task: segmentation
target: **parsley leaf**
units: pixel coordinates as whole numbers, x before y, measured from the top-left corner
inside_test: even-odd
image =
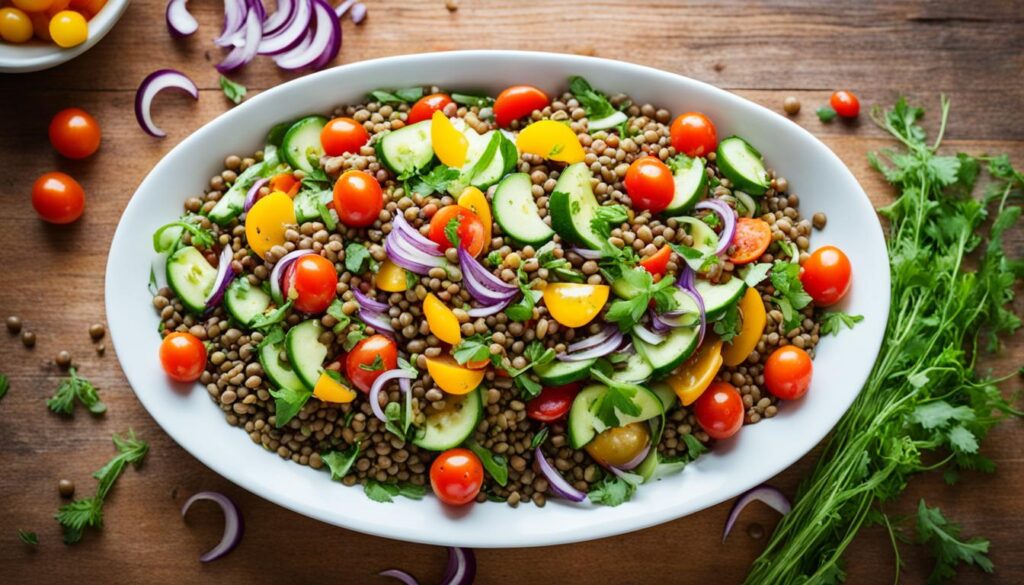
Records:
[[[740,317],[739,302],[731,304],[727,307],[726,311],[720,319],[714,322],[713,330],[719,337],[723,343],[728,343],[740,332],[742,323]]]
[[[38,537],[36,533],[32,531],[27,531],[19,529],[18,534],[19,540],[24,543],[28,545],[34,546],[38,545]]]
[[[459,234],[459,228],[461,227],[461,223],[458,214],[457,214],[445,225],[444,232],[447,239],[453,247],[460,247],[461,241]]]
[[[776,260],[772,268],[770,276],[771,282],[775,290],[773,300],[783,314],[784,326],[787,332],[799,326],[802,316],[798,311],[808,305],[812,299],[805,291],[799,278],[800,268],[799,264]]]
[[[346,335],[342,343],[342,345],[345,351],[350,351],[361,341],[367,338],[365,331],[366,325],[360,321],[353,319],[349,331]]]
[[[503,487],[507,485],[509,474],[507,462],[506,458],[501,455],[495,455],[489,450],[478,443],[474,439],[470,438],[463,444],[469,449],[480,459],[485,469],[498,484]]]
[[[635,296],[629,299],[617,299],[610,306],[605,316],[606,321],[616,323],[621,331],[625,332],[630,331],[639,322],[646,312],[651,302],[654,301],[656,310],[662,313],[675,308],[675,301],[672,295],[673,279],[667,277],[654,284],[652,274],[640,267],[635,267],[621,272],[618,278],[624,281],[626,289],[638,292]]]
[[[220,86],[223,91],[225,96],[235,104],[240,104],[247,93],[247,89],[244,85],[234,82],[222,75],[219,78],[219,82]]]
[[[405,482],[401,483],[384,483],[371,479],[364,485],[364,492],[371,500],[382,503],[392,503],[394,498],[400,496],[412,499],[421,499],[426,493],[425,487]]]
[[[450,184],[459,179],[460,175],[460,170],[443,165],[437,165],[431,171],[424,175],[416,175],[408,180],[408,191],[426,196],[436,193],[446,193]]]
[[[106,410],[106,406],[99,398],[95,387],[87,380],[78,376],[76,369],[72,367],[69,371],[69,377],[61,381],[55,393],[46,403],[50,410],[69,417],[73,412],[76,400],[84,406],[93,414],[103,414]]]
[[[549,428],[545,425],[539,432],[535,433],[531,441],[530,448],[532,450],[543,444],[547,439],[549,435]]]
[[[637,488],[636,484],[623,477],[617,477],[613,475],[608,475],[591,489],[587,494],[588,499],[594,503],[614,507],[630,500]]]
[[[489,335],[479,334],[475,334],[468,337],[464,337],[452,350],[452,354],[457,363],[462,364],[498,358],[490,353],[491,338]]]
[[[265,331],[272,327],[276,326],[284,320],[289,310],[291,309],[293,301],[289,300],[279,307],[268,313],[257,315],[249,325],[250,329]]]
[[[355,274],[362,274],[368,268],[373,267],[375,272],[375,262],[366,246],[357,242],[352,242],[347,245],[345,251],[345,266],[348,271]]]
[[[497,267],[502,264],[503,260],[501,253],[497,250],[493,250],[487,255],[486,259],[493,267]]]
[[[628,212],[623,205],[615,204],[597,207],[595,215],[591,220],[591,226],[594,232],[606,240],[610,236],[611,230],[611,226],[620,225],[628,221]]]
[[[767,278],[772,268],[771,263],[759,263],[750,265],[740,272],[740,275],[748,287],[755,287]]]
[[[332,479],[338,481],[342,479],[349,471],[359,456],[361,443],[358,440],[345,451],[332,451],[321,453],[321,460],[326,464],[330,471]]]
[[[419,275],[409,270],[405,270],[405,277],[406,285],[407,289],[413,289],[419,284],[420,280]]]
[[[380,354],[376,354],[374,361],[370,364],[359,364],[359,369],[367,371],[380,371],[384,370],[384,366],[382,358]]]
[[[451,93],[450,96],[453,101],[461,105],[474,106],[481,108],[489,107],[493,105],[495,100],[491,97],[457,93]]]
[[[837,336],[840,331],[844,328],[851,329],[858,323],[864,320],[863,315],[852,315],[839,311],[824,312],[820,317],[820,334]]]
[[[834,109],[829,106],[822,106],[815,111],[820,121],[824,123],[828,123],[835,119],[837,115],[837,113]]]
[[[637,394],[641,391],[639,385],[616,382],[596,368],[591,374],[594,378],[607,385],[607,389],[598,399],[591,408],[597,419],[605,428],[595,429],[600,432],[607,428],[617,427],[621,425],[619,413],[637,417],[641,412],[641,408],[635,401]]]
[[[989,541],[978,537],[961,541],[959,525],[945,518],[939,508],[929,508],[923,499],[919,501],[916,519],[917,536],[919,542],[929,547],[936,560],[936,565],[928,579],[928,583],[946,582],[956,576],[956,568],[960,563],[973,564],[989,574],[993,571],[993,564],[988,557]]]
[[[0,373],[0,401],[5,397],[9,390],[9,382],[8,377],[4,374]]]
[[[543,292],[531,289],[528,284],[529,277],[521,264],[518,270],[518,276],[517,283],[523,296],[519,302],[506,308],[505,312],[509,319],[520,322],[529,321],[533,315],[533,310],[537,301],[541,299]]]
[[[275,427],[280,428],[289,422],[294,416],[298,414],[312,395],[311,391],[305,388],[299,390],[283,387],[277,390],[273,389],[269,391],[270,395],[275,399]]]
[[[570,78],[569,88],[571,92],[584,109],[589,119],[594,120],[602,119],[615,113],[616,110],[602,93],[594,90],[584,78],[579,76],[574,76]]]

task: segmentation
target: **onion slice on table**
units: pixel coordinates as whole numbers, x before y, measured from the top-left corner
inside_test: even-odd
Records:
[[[388,420],[379,402],[379,395],[385,384],[392,380],[409,380],[417,378],[417,374],[400,368],[390,370],[382,374],[375,379],[368,394],[368,400],[375,416],[384,423]]]
[[[582,351],[571,353],[565,352],[555,355],[559,361],[582,361],[590,359],[602,357],[611,353],[617,349],[622,343],[623,339],[623,335],[620,331],[616,330],[608,338],[600,343]]]
[[[420,585],[417,579],[407,572],[397,569],[389,569],[384,571],[379,572],[378,575],[384,577],[389,577],[397,580],[401,582],[405,585]]]
[[[366,6],[361,1],[352,6],[350,17],[353,23],[357,25],[362,23],[365,19],[367,15],[368,11]]]
[[[224,515],[225,526],[221,541],[212,549],[202,555],[199,560],[204,563],[213,561],[223,557],[238,545],[244,532],[244,523],[242,515],[238,507],[232,500],[222,493],[210,491],[203,491],[192,495],[184,504],[181,513],[185,517],[192,504],[200,500],[212,501],[220,507]]]
[[[332,7],[323,0],[311,0],[314,14],[314,27],[308,46],[304,42],[294,49],[274,57],[275,63],[284,70],[295,70],[307,67],[321,68],[336,57],[341,45],[341,27]],[[302,46],[304,50],[296,50]]]
[[[740,495],[735,502],[728,516],[723,533],[723,544],[739,516],[746,506],[756,500],[764,503],[781,514],[784,515],[790,512],[792,507],[790,502],[782,492],[776,488],[767,484],[761,484]]]
[[[176,37],[183,37],[188,36],[196,32],[199,26],[198,22],[192,14],[188,11],[187,4],[187,0],[169,0],[166,7],[165,15],[168,28],[172,35]]]
[[[270,181],[268,178],[261,178],[253,183],[253,184],[247,192],[244,202],[243,209],[244,211],[248,212],[257,200],[259,190]]]
[[[208,310],[220,303],[228,287],[235,277],[234,271],[231,265],[233,258],[233,253],[230,244],[223,248],[218,260],[218,271],[212,288],[206,300],[205,306]]]
[[[442,585],[470,585],[474,582],[476,573],[476,563],[475,554],[472,549],[455,547],[448,548],[449,555],[445,573],[441,581]],[[406,571],[395,569],[390,569],[377,573],[381,576],[394,578],[406,585],[419,585],[418,580]]]
[[[263,23],[263,29],[264,35],[269,35],[276,32],[287,24],[294,15],[298,4],[298,0],[277,0],[275,11],[268,16]]]
[[[248,63],[256,56],[263,33],[262,23],[264,11],[260,0],[249,0],[243,32],[242,43],[234,47],[228,55],[221,62],[216,65],[216,69],[223,74],[238,68]]]
[[[151,108],[154,97],[160,92],[166,89],[180,89],[188,94],[196,101],[199,97],[198,89],[193,81],[184,74],[179,71],[171,69],[161,69],[150,74],[141,83],[136,93],[135,100],[135,113],[140,126],[149,134],[156,137],[166,137],[166,132],[156,126],[152,119]]]
[[[710,210],[716,213],[721,219],[723,223],[723,228],[719,235],[719,240],[716,249],[716,254],[721,254],[731,245],[735,235],[736,229],[736,213],[728,204],[723,201],[716,199],[708,199],[699,202],[695,205],[695,209],[701,209]]]
[[[230,47],[234,45],[234,38],[244,29],[248,8],[247,0],[224,0],[224,22],[221,34],[214,40],[214,44],[221,47]]]
[[[306,249],[302,250],[296,250],[287,254],[276,263],[271,273],[270,277],[271,297],[279,304],[283,304],[284,300],[282,292],[282,286],[281,281],[285,271],[294,261],[303,256],[316,253],[311,250]]]
[[[347,11],[358,1],[356,0],[345,0],[334,8],[337,18],[342,18]]]
[[[552,492],[568,500],[575,502],[581,502],[586,498],[586,494],[575,488],[560,474],[549,464],[539,445],[535,450],[535,458],[542,473],[549,482]]]
[[[274,32],[263,36],[259,43],[257,51],[259,55],[273,55],[282,53],[299,45],[303,40],[309,28],[312,18],[313,9],[310,0],[295,0],[291,7],[292,12],[283,26]],[[275,13],[272,17],[279,14]]]

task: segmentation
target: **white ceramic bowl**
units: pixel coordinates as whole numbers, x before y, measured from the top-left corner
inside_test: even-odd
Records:
[[[400,540],[474,547],[526,547],[594,539],[656,525],[725,501],[787,468],[819,442],[851,404],[869,373],[881,343],[889,305],[889,271],[882,231],[870,202],[850,172],[828,148],[793,122],[735,95],[694,80],[637,65],[578,56],[520,52],[471,51],[396,57],[351,64],[298,79],[254,97],[198,130],[171,151],[144,180],[122,216],[109,254],[106,279],[106,311],[118,358],[136,394],[157,422],[184,448],[216,472],[248,490],[294,511],[343,527]],[[739,133],[763,152],[768,163],[788,179],[806,215],[822,210],[830,217],[826,230],[813,234],[812,245],[836,244],[848,253],[854,270],[853,288],[838,308],[866,317],[855,329],[823,340],[818,349],[812,386],[803,400],[782,404],[778,417],[744,429],[677,475],[641,487],[633,501],[614,508],[572,504],[551,497],[544,508],[489,503],[453,510],[431,497],[379,505],[367,499],[361,490],[330,481],[329,474],[287,461],[254,445],[246,433],[225,423],[223,415],[200,386],[184,389],[169,382],[158,364],[157,318],[146,286],[154,254],[150,235],[161,225],[180,215],[185,196],[202,191],[208,177],[220,170],[225,155],[249,153],[261,147],[266,132],[273,124],[311,113],[328,113],[337,105],[361,100],[371,89],[435,84],[451,90],[498,92],[510,83],[532,83],[555,95],[564,90],[569,75],[582,75],[604,92],[627,92],[636,100],[668,108],[675,114],[691,110],[703,111],[716,123],[720,137]]]
[[[64,49],[51,42],[42,42],[35,38],[24,44],[15,44],[0,42],[0,73],[20,73],[38,71],[54,67],[74,58],[88,50],[107,34],[121,17],[131,0],[108,0],[107,4],[88,22],[89,33],[85,42],[74,47]]]

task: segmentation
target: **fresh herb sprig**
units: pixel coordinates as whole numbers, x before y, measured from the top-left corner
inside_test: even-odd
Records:
[[[72,416],[76,402],[82,404],[93,414],[99,415],[105,413],[107,409],[106,405],[100,400],[95,386],[86,379],[77,375],[76,368],[72,367],[69,371],[69,377],[62,380],[54,394],[46,403],[50,410],[65,416]]]

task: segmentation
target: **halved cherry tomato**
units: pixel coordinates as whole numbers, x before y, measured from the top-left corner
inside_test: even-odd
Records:
[[[479,493],[483,483],[483,466],[478,457],[470,450],[463,448],[455,448],[442,453],[431,463],[430,474],[431,486],[436,496],[444,503],[450,505],[462,505],[472,502]]]
[[[805,290],[819,306],[828,306],[834,304],[843,298],[849,289],[851,282],[852,269],[848,257],[839,248],[832,246],[824,246],[814,251],[801,267],[800,279]]]
[[[166,336],[161,342],[159,352],[162,367],[167,375],[174,380],[181,382],[193,382],[199,379],[206,366],[207,360],[207,350],[203,342],[193,335],[186,332],[175,332]]]
[[[717,145],[717,135],[715,126],[704,114],[697,112],[690,112],[679,115],[672,123],[670,129],[670,140],[672,145],[677,151],[691,157],[704,156],[714,151]]]
[[[465,365],[461,365],[449,356],[441,356],[434,358],[426,358],[428,372],[435,383],[444,392],[455,395],[464,395],[476,389],[484,379],[485,371],[480,369],[473,369]]]
[[[85,201],[85,194],[80,184],[71,177],[61,172],[50,172],[44,174],[37,179],[33,186],[32,195],[32,205],[40,217],[45,221],[56,224],[65,224],[73,222],[79,218],[84,211]]]
[[[492,225],[493,221],[491,211],[486,197],[478,188],[470,186],[465,188],[459,196],[457,202],[461,206],[473,211],[480,219],[484,229],[484,240],[483,251],[487,251],[490,244],[492,233]]]
[[[535,110],[541,110],[550,104],[550,100],[546,93],[536,87],[528,85],[520,85],[510,87],[502,91],[496,99],[493,108],[495,120],[499,127],[508,127],[512,121],[529,115]]]
[[[671,170],[658,158],[651,156],[645,156],[635,160],[629,167],[625,175],[624,186],[634,209],[647,209],[654,213],[660,212],[670,204],[674,196],[675,184]]]
[[[763,220],[756,218],[748,218],[744,217],[738,219],[734,239],[729,249],[728,258],[735,265],[747,264],[756,260],[766,251],[772,240],[771,227]]]
[[[366,227],[378,220],[380,213],[383,208],[383,193],[380,185],[375,177],[366,172],[358,170],[349,170],[342,174],[335,184],[333,194],[334,207],[341,222],[350,227]]]
[[[444,113],[436,110],[431,117],[431,128],[430,132],[432,148],[440,162],[449,167],[460,168],[465,164],[469,145],[466,135],[459,131]]]
[[[543,289],[543,299],[546,307],[552,317],[559,323],[568,327],[582,327],[595,318],[607,302],[610,289],[609,285],[596,285],[577,283],[550,283]]]
[[[297,194],[301,186],[301,182],[295,178],[293,174],[289,173],[279,173],[271,178],[268,185],[271,192],[280,191],[292,198]]]
[[[738,305],[742,323],[740,332],[725,346],[722,352],[723,363],[727,366],[732,367],[739,365],[753,352],[764,331],[767,317],[765,307],[760,295],[756,289],[751,287],[746,290]]]
[[[631,462],[639,456],[650,440],[650,432],[647,422],[636,422],[623,426],[606,429],[584,447],[590,456],[600,463],[607,466],[621,466]]]
[[[430,119],[435,111],[442,111],[448,104],[452,103],[452,99],[447,94],[439,93],[425,96],[418,100],[409,111],[407,118],[407,124],[411,124]]]
[[[364,392],[368,392],[376,378],[388,371],[397,367],[397,346],[390,338],[377,334],[362,340],[349,352],[346,358],[346,376],[355,386]],[[380,363],[376,363],[379,357]]]
[[[256,201],[247,213],[245,221],[245,230],[247,241],[251,249],[262,258],[274,245],[283,245],[285,241],[285,232],[288,227],[297,223],[293,201],[286,194],[279,192],[274,192]]]
[[[474,257],[480,254],[483,248],[485,236],[485,230],[479,217],[467,208],[457,205],[449,205],[436,212],[430,222],[429,238],[438,244],[442,250],[454,247],[447,234],[448,225],[455,220],[458,226],[456,232],[462,248],[467,250]]]
[[[779,348],[770,355],[764,366],[765,387],[778,398],[786,400],[798,399],[806,393],[812,378],[813,368],[812,360],[804,350],[792,345],[788,345]]]
[[[726,439],[735,434],[742,426],[744,418],[744,405],[739,393],[733,385],[722,381],[714,381],[694,404],[694,413],[698,423],[709,436],[716,439]]]
[[[683,406],[688,406],[696,401],[708,388],[717,374],[723,362],[722,352],[723,342],[716,336],[710,335],[704,341],[698,350],[692,355],[672,374],[666,380],[679,399]]]
[[[325,153],[330,156],[339,156],[343,154],[358,152],[369,140],[369,135],[363,125],[351,118],[345,117],[331,119],[321,130],[320,141]]]
[[[408,289],[405,269],[395,264],[389,260],[385,260],[381,265],[375,277],[375,284],[377,289],[389,292],[402,292]]]
[[[73,159],[81,159],[92,155],[100,147],[101,133],[99,124],[91,115],[79,108],[68,108],[57,113],[53,118],[49,126],[49,139],[54,148],[63,156]]]
[[[461,340],[460,323],[453,311],[432,293],[428,293],[423,302],[423,313],[432,334],[442,341],[451,345],[457,345]]]
[[[289,278],[288,297],[293,301],[293,305],[297,310],[309,314],[317,314],[325,311],[335,298],[338,278],[334,265],[324,257],[314,254],[299,257],[288,269]]]
[[[643,259],[639,262],[640,266],[655,276],[663,276],[667,270],[667,265],[672,255],[672,250],[668,245],[664,245],[659,251],[652,255]]]
[[[516,146],[521,152],[533,154],[551,160],[571,164],[583,161],[585,156],[585,152],[576,133],[567,125],[561,122],[549,119],[533,122],[521,131],[516,139]]]
[[[329,374],[325,372],[319,376],[313,390],[313,395],[323,402],[338,403],[351,403],[356,397],[356,393],[341,382],[337,380]]]
[[[550,422],[563,418],[569,411],[573,402],[581,387],[580,383],[572,383],[564,385],[543,388],[539,395],[528,401],[526,406],[527,416],[532,419],[543,422]]]
[[[832,108],[840,117],[847,118],[856,118],[859,114],[860,107],[858,98],[851,92],[844,90],[840,90],[833,93],[830,99],[830,104]]]

